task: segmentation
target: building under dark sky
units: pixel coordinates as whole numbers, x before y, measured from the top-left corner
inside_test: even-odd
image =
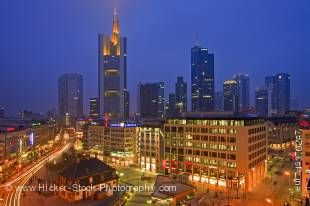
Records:
[[[165,107],[164,94],[164,82],[159,82],[157,83],[148,83],[142,84],[141,82],[138,86],[138,113],[140,114],[141,118],[163,118],[164,116]]]
[[[187,83],[185,82],[183,77],[179,76],[177,77],[177,81],[175,85],[175,107],[178,114],[182,113],[187,111]]]
[[[191,49],[191,100],[192,105],[191,110],[195,112],[205,112],[214,110],[214,94],[215,90],[214,83],[214,54],[208,52],[208,48],[203,48],[199,46],[196,46]]]
[[[310,96],[304,94],[304,88],[309,88],[310,63],[308,59],[310,52],[310,29],[309,25],[310,13],[310,0],[291,1],[284,0],[255,0],[251,1],[239,0],[212,1],[208,0],[186,1],[166,1],[162,0],[150,1],[132,0],[128,1],[76,0],[64,0],[42,1],[30,0],[24,1],[8,0],[2,2],[0,9],[0,21],[1,25],[0,42],[1,46],[0,105],[5,108],[7,115],[16,114],[20,108],[37,112],[45,112],[53,108],[57,108],[57,79],[60,74],[77,72],[83,74],[85,90],[84,106],[88,104],[88,98],[98,96],[98,33],[110,34],[112,25],[111,16],[114,8],[118,8],[118,15],[121,22],[121,33],[128,38],[128,89],[131,93],[131,113],[136,111],[137,97],[136,85],[139,81],[148,82],[165,81],[166,95],[174,90],[175,76],[184,76],[184,81],[191,85],[191,48],[195,41],[195,33],[199,32],[199,44],[207,46],[212,53],[216,54],[215,69],[215,87],[217,91],[221,90],[223,81],[238,73],[247,73],[251,78],[251,87],[255,88],[262,85],[265,76],[285,72],[291,75],[292,95],[299,101],[302,108],[310,105]],[[254,88],[251,92],[251,105],[254,105]],[[191,104],[190,92],[189,93],[189,105]],[[45,93],[50,94],[42,99]]]
[[[73,118],[78,118],[82,116],[83,114],[83,79],[82,75],[75,73],[68,73],[60,76],[58,80],[58,109],[60,117],[64,117],[67,114]]]
[[[238,87],[238,95],[239,101],[238,99],[239,109],[238,109],[241,113],[241,111],[245,111],[249,108],[250,104],[250,79],[248,75],[240,74],[238,74],[234,76],[234,80],[236,80]]]
[[[238,84],[236,80],[225,80],[223,84],[223,91],[224,107],[224,111],[227,111],[237,113],[239,112],[239,101],[238,88]]]
[[[266,89],[257,89],[255,92],[255,106],[257,114],[261,117],[267,117],[268,115],[268,90]]]
[[[279,74],[272,76],[267,76],[265,79],[265,85],[269,92],[269,116],[283,115],[286,111],[290,110],[291,90],[291,78],[289,74],[283,73],[279,73]]]
[[[105,116],[116,119],[124,119],[128,118],[129,99],[129,95],[127,89],[127,42],[126,38],[120,36],[120,27],[116,11],[115,9],[113,17],[113,23],[112,32],[111,36],[108,36],[100,34],[99,37],[99,47],[98,56],[99,60],[98,64],[98,87],[99,95],[100,111],[100,115]]]

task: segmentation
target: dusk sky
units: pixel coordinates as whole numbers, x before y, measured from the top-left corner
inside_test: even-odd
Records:
[[[1,27],[0,38],[0,106],[4,106],[12,114],[16,114],[19,108],[45,113],[48,109],[57,108],[57,80],[60,74],[68,72],[74,72],[81,73],[84,78],[84,103],[85,113],[88,112],[88,98],[97,96],[98,52],[98,33],[111,34],[113,8],[117,8],[120,22],[121,35],[128,38],[128,85],[131,96],[131,112],[136,110],[136,97],[137,85],[139,81],[145,82],[164,81],[166,85],[165,95],[173,91],[177,75],[183,75],[188,83],[188,91],[190,95],[190,49],[195,43],[195,33],[199,32],[200,45],[209,48],[209,51],[215,54],[215,72],[216,90],[222,90],[222,82],[237,73],[249,74],[251,79],[251,102],[254,103],[253,94],[256,87],[264,85],[264,76],[284,72],[291,74],[292,96],[297,98],[302,107],[310,106],[310,0],[220,0],[215,1],[203,0],[124,0],[120,1],[104,0],[0,0],[0,23]]]

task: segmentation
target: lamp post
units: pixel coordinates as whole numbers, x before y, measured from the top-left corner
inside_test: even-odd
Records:
[[[273,202],[270,198],[266,198],[266,201],[268,205],[271,204],[269,205],[273,206]]]
[[[288,184],[289,182],[289,187],[290,189],[291,176],[291,175],[289,171],[285,171],[284,174],[289,177]]]

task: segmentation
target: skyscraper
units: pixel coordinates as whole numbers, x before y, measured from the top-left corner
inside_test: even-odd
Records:
[[[60,117],[65,117],[63,116],[68,115],[74,118],[77,118],[83,115],[83,80],[82,75],[75,73],[68,73],[60,76],[58,80],[58,87],[59,113]]]
[[[164,101],[164,82],[160,82],[156,83],[151,83],[141,84],[141,82],[138,86],[138,113],[140,113],[141,118],[163,118],[164,116],[164,108],[165,110]]]
[[[268,90],[266,89],[257,89],[255,92],[255,107],[257,112],[260,117],[267,117],[268,115]]]
[[[176,112],[179,114],[187,111],[187,84],[188,83],[184,82],[183,77],[179,76],[178,78],[177,76],[177,81],[175,85],[175,104]]]
[[[236,80],[238,87],[238,99],[239,97],[238,104],[239,104],[238,107],[239,107],[238,110],[241,111],[245,111],[249,108],[250,104],[250,80],[248,75],[238,74],[234,76],[234,80]]]
[[[291,79],[289,74],[284,73],[280,73],[274,76],[267,76],[265,79],[265,85],[268,90],[270,99],[269,102],[269,115],[274,115],[272,116],[279,115],[284,115],[286,111],[290,110],[290,79]]]
[[[5,108],[4,107],[0,107],[0,118],[4,118],[5,116]]]
[[[272,116],[277,114],[277,103],[276,86],[276,80],[275,76],[266,76],[265,79],[265,86],[268,91],[268,116]]]
[[[176,116],[178,112],[177,113],[176,104],[176,95],[174,93],[170,93],[169,96],[168,101],[166,103],[166,113],[165,115],[169,117],[171,117]]]
[[[240,112],[239,111],[239,100],[238,89],[238,85],[236,80],[225,80],[223,84],[223,88],[224,106],[224,111],[230,111],[236,113]]]
[[[290,110],[290,75],[285,73],[281,73],[276,75],[276,83],[277,101],[277,114],[280,115],[284,115],[286,111]]]
[[[215,99],[214,97],[215,101],[215,111],[224,111],[224,103],[223,96],[223,92],[219,91],[218,91],[216,92],[215,93]]]
[[[192,107],[192,111],[197,112],[214,111],[214,54],[208,53],[208,48],[201,48],[200,46],[196,46],[191,49],[191,89]]]
[[[99,33],[99,66],[98,70],[99,76],[99,86],[100,115],[106,115],[114,119],[123,119],[128,117],[129,111],[129,94],[127,88],[127,55],[126,38],[120,36],[120,32],[118,19],[116,11],[114,11],[113,21],[112,36],[106,36]]]
[[[96,119],[100,117],[100,109],[99,98],[95,97],[97,98],[89,98],[89,117],[93,119]]]

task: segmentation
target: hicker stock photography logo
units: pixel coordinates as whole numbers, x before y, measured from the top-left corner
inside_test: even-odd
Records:
[[[301,191],[301,187],[302,169],[302,138],[301,133],[299,130],[295,130],[295,152],[294,173],[294,178],[293,180],[295,188],[296,191],[299,192]]]

